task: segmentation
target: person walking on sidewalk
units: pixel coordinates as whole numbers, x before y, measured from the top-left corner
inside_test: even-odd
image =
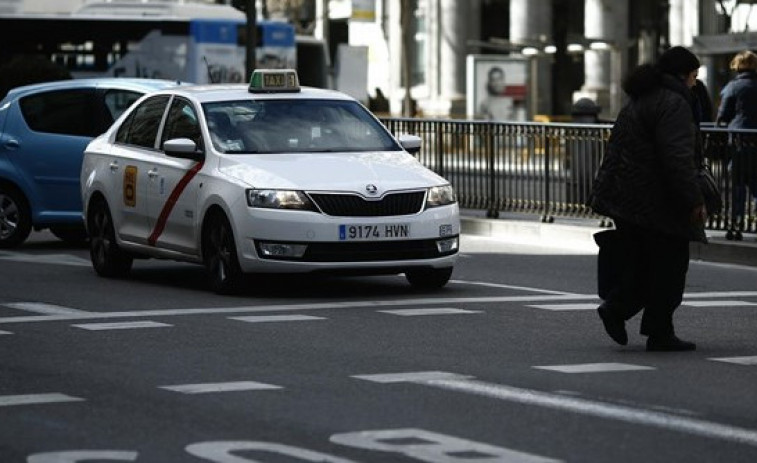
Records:
[[[757,55],[751,51],[745,50],[735,55],[730,64],[730,69],[738,74],[721,90],[721,99],[716,120],[716,125],[727,125],[729,129],[757,129]],[[729,167],[732,181],[732,199],[730,223],[730,231],[735,235],[736,239],[741,239],[745,219],[747,192],[747,187],[751,195],[757,198],[757,150],[753,136],[743,136],[736,140],[736,150],[732,157]]]
[[[596,213],[610,218],[615,222],[611,243],[600,243],[599,270],[599,293],[603,300],[597,311],[607,333],[617,344],[626,345],[628,341],[625,322],[643,310],[640,333],[647,337],[646,346],[647,351],[678,351],[695,350],[696,344],[678,338],[673,327],[673,314],[682,301],[689,262],[689,240],[706,241],[704,226],[707,214],[702,193],[697,182],[697,161],[702,149],[695,113],[696,100],[691,90],[695,83],[700,63],[697,57],[684,47],[673,47],[664,52],[656,63],[638,66],[623,80],[623,89],[629,97],[613,125],[606,154],[596,176],[588,204]],[[609,257],[614,276],[608,283],[602,278]]]

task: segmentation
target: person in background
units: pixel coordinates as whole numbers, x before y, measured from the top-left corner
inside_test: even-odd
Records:
[[[699,123],[710,123],[714,122],[714,110],[712,101],[708,89],[702,80],[696,79],[695,85],[692,90],[697,100],[696,118]]]
[[[615,222],[614,243],[611,266],[619,272],[609,288],[602,288],[602,273],[599,274],[600,295],[604,300],[597,310],[606,332],[616,342],[624,346],[628,341],[625,322],[643,310],[640,332],[647,337],[646,346],[647,351],[689,351],[697,349],[695,343],[678,338],[673,325],[673,314],[682,302],[689,262],[689,240],[705,241],[704,224],[706,217],[703,194],[697,181],[697,160],[701,153],[696,115],[696,101],[691,89],[695,84],[700,63],[697,57],[684,47],[673,47],[664,52],[654,65],[646,64],[636,68],[623,80],[623,89],[630,97],[619,113],[612,129],[607,152],[597,174],[588,203],[596,213],[610,218]],[[600,242],[600,266],[604,246]]]
[[[757,129],[757,54],[747,50],[735,55],[730,64],[731,70],[737,74],[721,91],[721,100],[718,110],[716,121],[716,125],[727,125],[729,129]],[[747,187],[753,196],[757,199],[757,138],[752,134],[736,138],[736,148],[729,166],[732,182],[732,192],[731,233],[735,232],[738,240],[743,229],[746,209]]]

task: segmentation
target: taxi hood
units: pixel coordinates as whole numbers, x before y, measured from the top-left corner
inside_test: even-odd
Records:
[[[420,163],[417,159],[405,152],[363,152],[359,153],[311,153],[232,155],[222,157],[218,168],[222,173],[245,183],[251,187],[258,188],[284,189],[318,191],[353,191],[363,193],[368,184],[377,186],[379,195],[390,190],[408,189],[440,185],[448,182]]]

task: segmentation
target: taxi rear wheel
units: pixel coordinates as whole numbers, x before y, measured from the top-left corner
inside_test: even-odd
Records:
[[[88,226],[90,237],[90,255],[93,266],[97,274],[104,277],[120,277],[126,275],[130,270],[134,259],[118,247],[115,238],[115,233],[111,214],[105,201],[97,198],[90,207],[88,215]]]
[[[203,258],[205,266],[210,278],[212,289],[219,294],[233,294],[240,291],[244,275],[239,264],[234,237],[229,221],[222,214],[218,213],[208,219],[203,236]]]
[[[410,284],[414,287],[422,289],[437,289],[446,285],[452,275],[453,267],[447,267],[449,268],[433,269],[420,269],[410,270],[405,273],[406,278]]]
[[[31,231],[31,212],[27,202],[23,195],[15,188],[0,184],[0,248],[10,248],[15,247],[23,243],[28,237]]]

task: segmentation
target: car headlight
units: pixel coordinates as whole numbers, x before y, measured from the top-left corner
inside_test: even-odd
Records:
[[[316,209],[312,202],[303,191],[285,190],[259,189],[248,189],[246,192],[247,202],[250,207],[260,208],[304,210],[315,211]]]
[[[442,206],[454,203],[457,201],[455,191],[451,185],[445,185],[430,188],[428,192],[426,203],[426,208]]]

